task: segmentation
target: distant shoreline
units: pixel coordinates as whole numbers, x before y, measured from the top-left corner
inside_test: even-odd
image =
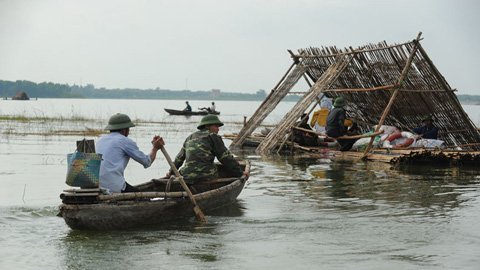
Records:
[[[204,101],[209,101],[213,100],[218,101],[256,101],[260,102],[264,100],[241,99],[208,99],[176,98],[119,98],[121,97],[111,98],[106,97],[104,98],[89,98],[81,97],[83,98],[73,97],[48,97],[38,98],[34,97],[29,100],[12,100],[11,98],[7,98],[3,97],[0,100],[11,101],[26,101],[24,102],[32,101],[36,101],[40,99],[102,99],[125,100],[173,100]],[[465,105],[469,105],[480,106],[480,102],[475,102],[459,99],[460,104]],[[288,99],[281,102],[296,102],[300,99]]]
[[[49,82],[36,83],[24,80],[10,81],[0,80],[0,99],[10,99],[20,92],[25,92],[30,99],[47,98],[112,99],[116,99],[177,100],[197,100],[220,101],[263,101],[267,96],[267,91],[260,89],[253,94],[236,92],[225,92],[218,89],[212,89],[208,91],[175,90],[155,88],[156,89],[113,89],[97,88],[91,84],[84,86],[60,84]],[[462,105],[480,105],[480,95],[456,95]],[[282,101],[297,102],[301,97],[297,95],[287,95]]]

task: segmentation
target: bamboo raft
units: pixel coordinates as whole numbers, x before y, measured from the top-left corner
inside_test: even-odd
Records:
[[[194,216],[192,203],[178,181],[171,179],[161,178],[152,180],[136,186],[142,192],[105,194],[99,189],[66,189],[60,196],[62,203],[60,207],[60,214],[70,228],[75,229],[106,230],[132,228],[149,225],[156,225],[175,220],[189,219]],[[196,202],[204,212],[208,212],[234,202],[242,190],[248,178],[244,177],[229,177],[223,172],[221,164],[219,167],[220,178],[209,181],[196,183],[190,187]],[[247,160],[244,164],[246,171],[249,171],[250,165]]]
[[[258,154],[265,155],[273,153],[288,143],[288,139],[293,130],[312,132],[298,127],[299,119],[303,120],[319,107],[322,97],[333,99],[342,96],[346,101],[346,117],[354,120],[360,133],[368,133],[373,126],[376,134],[383,125],[395,126],[405,131],[410,131],[419,126],[427,115],[434,119],[434,124],[438,131],[438,139],[443,141],[446,149],[462,149],[462,151],[430,149],[412,149],[396,150],[378,149],[373,147],[374,138],[372,137],[363,153],[355,152],[338,153],[334,156],[392,163],[445,164],[478,164],[480,147],[480,132],[462,107],[454,92],[458,91],[450,86],[421,45],[421,32],[416,38],[405,43],[391,44],[385,42],[341,49],[334,46],[324,47],[311,47],[300,49],[296,52],[289,51],[293,62],[283,76],[234,138],[230,148],[240,148],[254,131],[288,94],[302,94],[299,100],[270,131],[255,149]],[[291,149],[299,149],[314,157],[319,153],[323,153],[325,149],[292,145]],[[303,92],[292,92],[302,77],[309,87]],[[355,139],[359,137],[343,137],[347,139]]]
[[[428,149],[386,149],[382,148],[378,149],[373,149],[365,158],[363,152],[351,151],[342,152],[337,150],[319,147],[307,147],[299,146],[294,148],[296,149],[295,156],[336,160],[346,160],[372,162],[383,163],[389,164],[393,166],[406,165],[429,165],[452,166],[480,166],[480,151],[464,151],[450,150]]]
[[[480,151],[465,151],[451,150],[429,149],[373,149],[364,159],[364,152],[358,152],[349,151],[343,152],[337,152],[334,154],[334,158],[348,159],[354,159],[358,160],[363,158],[364,160],[394,164],[433,165],[473,166],[477,166],[480,165]]]
[[[315,147],[298,145],[300,144],[288,140],[283,143],[283,145],[278,149],[277,153],[295,152],[297,154],[301,153],[302,154],[309,153],[324,152],[325,150],[332,149],[332,147],[322,146]],[[243,143],[242,147],[255,148],[265,139],[264,135],[254,133],[254,134],[246,137]],[[223,137],[233,141],[237,136],[237,134],[224,134]]]
[[[298,145],[297,143],[292,144],[287,140],[282,152],[289,151],[296,156],[305,156],[313,158],[323,158],[353,160],[361,160],[375,162],[388,163],[394,165],[406,164],[429,165],[469,166],[475,166],[480,165],[480,151],[467,151],[446,149],[410,148],[398,149],[376,148],[371,150],[369,154],[364,157],[364,152],[352,151],[347,151],[343,152],[327,147],[311,147]],[[256,147],[266,136],[255,133],[245,138],[244,146]],[[225,138],[233,140],[236,138],[237,134],[224,134]],[[367,137],[380,134],[380,131],[369,135],[350,136],[353,137]]]

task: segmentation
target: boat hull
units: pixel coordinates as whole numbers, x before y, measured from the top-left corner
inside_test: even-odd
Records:
[[[105,230],[133,228],[150,225],[160,224],[171,221],[191,218],[195,216],[192,204],[187,196],[179,198],[169,198],[158,200],[130,201],[120,201],[108,203],[82,204],[60,204],[60,214],[71,229]],[[194,195],[196,202],[206,214],[210,211],[232,203],[234,202],[244,187],[246,180],[240,178],[228,184],[217,189],[211,190]]]

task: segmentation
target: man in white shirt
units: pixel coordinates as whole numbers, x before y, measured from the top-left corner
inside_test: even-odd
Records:
[[[124,171],[130,159],[131,158],[143,165],[146,168],[150,167],[154,160],[159,149],[165,144],[162,137],[158,136],[154,136],[152,140],[153,147],[148,155],[140,151],[136,143],[128,137],[130,128],[135,126],[127,115],[118,113],[110,117],[108,124],[105,129],[110,131],[110,133],[101,137],[97,144],[97,153],[102,154],[102,160],[100,168],[100,187],[108,189],[111,192],[135,192],[139,190],[126,182],[124,175]]]

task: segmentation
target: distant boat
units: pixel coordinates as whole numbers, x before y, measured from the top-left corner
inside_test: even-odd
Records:
[[[12,96],[12,100],[30,100],[30,99],[26,93],[22,91],[23,92],[17,92],[17,93],[13,98]]]
[[[185,111],[181,110],[167,109],[165,108],[164,110],[171,115],[201,115],[214,114],[218,115],[221,113],[217,111],[213,112],[210,112],[206,110],[198,111]]]

